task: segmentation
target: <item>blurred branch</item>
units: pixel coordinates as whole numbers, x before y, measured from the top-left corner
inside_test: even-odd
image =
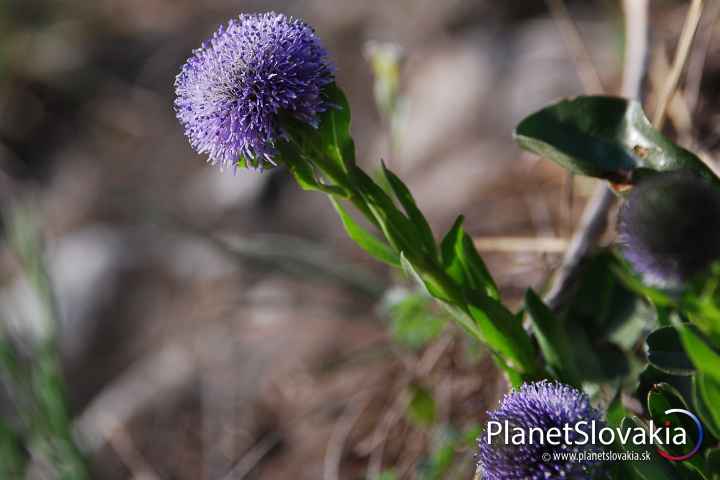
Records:
[[[656,109],[653,118],[653,125],[660,131],[664,125],[665,113],[669,103],[676,91],[681,75],[685,68],[693,40],[702,16],[703,6],[703,0],[693,0],[688,10],[688,12],[678,44],[677,50],[671,70],[660,93]]]
[[[343,262],[330,252],[327,247],[298,238],[284,235],[262,235],[252,239],[230,234],[205,236],[205,238],[221,249],[234,256],[259,262],[278,268],[290,274],[306,277],[311,276],[316,276],[327,279],[332,282],[339,281],[375,299],[379,299],[385,290],[385,281],[378,278],[374,274]]]
[[[133,366],[96,396],[80,417],[75,420],[74,429],[82,440],[83,446],[90,454],[96,452],[121,428],[140,411],[157,400],[167,398],[171,393],[184,388],[195,375],[198,367],[189,347],[181,344],[170,344]]]
[[[568,246],[568,239],[557,237],[502,237],[477,237],[473,239],[476,248],[481,251],[508,252],[529,252],[552,253],[563,253]]]
[[[601,79],[593,63],[588,49],[580,34],[576,24],[570,15],[564,0],[546,0],[546,4],[552,15],[565,41],[565,44],[569,52],[573,57],[580,80],[587,94],[598,94],[604,92],[604,90]]]
[[[705,24],[704,33],[699,41],[700,45],[696,53],[692,55],[688,63],[688,70],[686,82],[685,97],[689,112],[694,113],[696,109],[698,101],[700,89],[708,53],[711,47],[717,22],[720,17],[720,2],[713,2],[711,7],[707,8],[709,12],[707,16],[709,19]]]
[[[582,260],[591,248],[595,245],[606,229],[608,213],[615,202],[615,195],[604,182],[596,188],[581,217],[579,226],[572,238],[561,265],[555,276],[551,287],[545,298],[546,303],[553,309],[557,310],[569,292],[579,271]],[[628,98],[639,98],[646,63],[648,27],[648,0],[623,0],[625,20],[626,43],[621,94]]]

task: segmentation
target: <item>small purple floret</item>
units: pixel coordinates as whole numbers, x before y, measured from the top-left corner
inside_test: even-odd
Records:
[[[488,420],[504,424],[506,420],[510,428],[510,441],[506,443],[503,434],[493,436],[490,442],[486,430],[478,439],[477,465],[483,480],[535,480],[560,479],[589,480],[604,478],[605,472],[602,461],[574,461],[554,459],[553,454],[559,452],[602,452],[602,445],[576,445],[574,440],[584,441],[583,437],[574,433],[570,433],[570,444],[551,445],[547,443],[543,445],[539,442],[517,445],[512,443],[512,428],[517,427],[529,434],[530,428],[537,427],[546,432],[552,427],[562,430],[567,423],[573,429],[579,421],[587,421],[586,426],[579,427],[589,436],[592,422],[596,423],[597,431],[606,426],[599,411],[592,407],[586,394],[567,385],[544,381],[524,385],[504,397],[498,409],[488,413]]]
[[[283,138],[284,132],[278,118],[282,112],[313,126],[317,126],[318,114],[330,107],[322,92],[323,88],[333,82],[333,67],[312,28],[300,20],[277,13],[258,14],[243,14],[223,25],[187,60],[175,81],[176,96],[174,110],[193,148],[199,153],[208,155],[208,161],[222,167],[234,165],[243,157],[251,166],[262,168],[275,166],[276,142]]]

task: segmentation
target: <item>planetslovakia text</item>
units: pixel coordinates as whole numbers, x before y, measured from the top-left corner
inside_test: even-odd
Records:
[[[513,426],[506,420],[502,422],[489,420],[486,431],[488,442],[502,440],[505,444],[518,445],[549,445],[553,446],[566,445],[612,445],[616,440],[625,445],[630,442],[635,445],[686,445],[688,438],[687,433],[683,427],[657,427],[651,419],[648,430],[638,427],[626,429],[608,427],[604,424],[593,421],[580,421],[573,425],[565,424],[562,428],[556,427],[545,429],[538,427],[524,428]]]

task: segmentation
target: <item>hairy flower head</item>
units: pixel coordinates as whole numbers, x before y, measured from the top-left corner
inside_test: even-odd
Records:
[[[277,13],[243,14],[223,25],[186,61],[175,81],[176,98],[173,107],[193,148],[199,153],[208,155],[208,162],[222,166],[234,165],[242,157],[252,166],[261,168],[275,165],[276,142],[284,137],[284,132],[279,120],[280,114],[287,114],[310,125],[317,126],[317,115],[329,107],[322,93],[323,88],[333,82],[333,67],[312,28],[300,20]]]
[[[677,288],[693,276],[707,269],[713,261],[720,259],[720,190],[687,170],[656,174],[635,186],[621,209],[618,224],[619,242],[625,257],[646,282],[660,287]]]
[[[561,452],[602,452],[601,446],[591,445],[561,444],[556,446],[539,442],[519,444],[505,441],[504,434],[495,436],[490,439],[484,431],[478,439],[479,450],[477,456],[478,466],[482,480],[537,480],[544,479],[590,480],[600,478],[605,473],[601,462],[561,460],[554,458],[553,454]],[[516,427],[523,430],[529,439],[530,428],[539,428],[544,432],[553,427],[562,430],[565,425],[590,433],[591,422],[596,422],[597,429],[603,428],[602,414],[591,406],[588,396],[576,389],[560,383],[542,381],[523,385],[518,389],[506,395],[497,409],[488,413],[490,421],[508,425],[512,431]],[[571,442],[585,440],[573,431],[568,435]],[[581,421],[587,422],[584,427],[575,427]]]

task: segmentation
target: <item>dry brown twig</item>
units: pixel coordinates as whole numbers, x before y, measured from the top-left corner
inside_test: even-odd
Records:
[[[678,83],[688,61],[691,46],[701,20],[703,9],[703,0],[693,0],[689,8],[678,44],[677,50],[672,67],[660,93],[656,109],[653,118],[653,125],[660,131],[664,124],[666,110],[677,89]]]
[[[549,291],[545,297],[546,303],[553,309],[559,308],[570,290],[579,271],[582,260],[606,230],[608,213],[615,202],[615,195],[604,182],[596,188],[584,211],[578,227],[563,258],[561,265],[556,273]],[[626,47],[621,94],[628,98],[639,98],[647,54],[648,14],[648,0],[623,0],[625,16]]]

